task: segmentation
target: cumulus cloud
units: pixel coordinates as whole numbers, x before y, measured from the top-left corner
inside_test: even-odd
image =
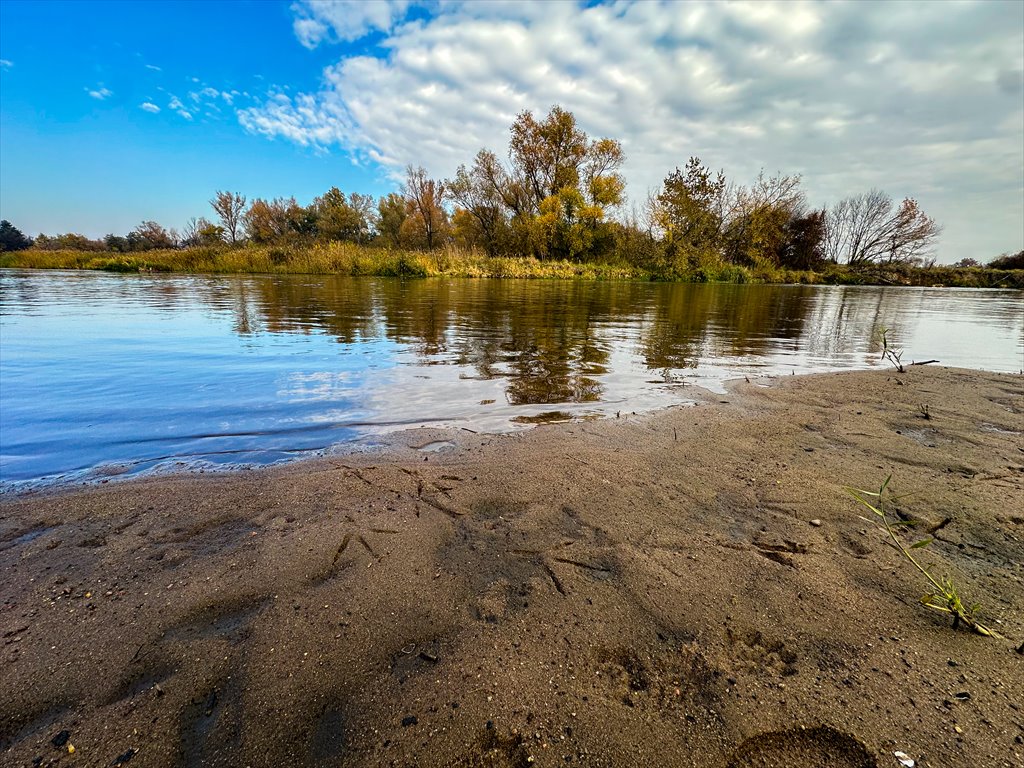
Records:
[[[160,107],[153,103],[147,101],[139,105],[142,110],[155,114],[161,111]]]
[[[292,28],[301,44],[310,49],[317,47],[321,42],[351,41],[359,39],[374,31],[389,32],[397,21],[405,17],[410,3],[406,0],[299,0],[290,7],[296,17]]]
[[[633,199],[639,199],[692,154],[743,183],[762,170],[802,174],[811,203],[821,204],[877,186],[896,196],[913,195],[946,226],[943,257],[986,257],[1020,245],[1024,166],[1022,85],[1024,66],[1024,8],[1021,4],[633,3],[447,3],[433,17],[406,19],[406,4],[359,5],[295,2],[295,35],[308,48],[327,40],[352,40],[372,30],[384,31],[383,56],[349,55],[323,71],[320,90],[290,95],[277,88],[258,106],[238,111],[245,129],[320,149],[336,146],[397,172],[408,163],[425,164],[434,175],[449,175],[483,145],[502,152],[508,141],[508,127],[522,108],[542,113],[556,103],[574,112],[588,133],[621,139],[628,158],[625,170]]]
[[[191,112],[187,110],[181,100],[173,94],[167,108],[173,111],[186,120],[192,120],[193,116]]]
[[[98,86],[95,88],[90,88],[86,87],[85,89],[90,97],[102,101],[113,95],[113,92],[105,87]]]

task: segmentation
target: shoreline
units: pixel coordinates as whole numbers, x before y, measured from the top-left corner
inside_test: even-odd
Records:
[[[949,287],[1024,290],[1024,270],[942,265],[870,264],[856,266],[826,263],[815,269],[796,270],[767,263],[737,265],[715,257],[702,257],[684,267],[635,264],[621,258],[598,262],[549,260],[518,256],[487,256],[476,251],[453,248],[430,251],[401,250],[339,242],[311,246],[286,248],[248,245],[236,248],[216,247],[119,253],[99,251],[14,251],[0,254],[0,269],[100,271],[119,274],[215,275],[219,274],[395,277],[413,279],[435,277],[477,279],[528,279],[643,282],[757,284],[854,285],[921,287]]]
[[[782,377],[767,387],[737,379],[722,396],[707,392],[699,405],[497,435],[460,433],[450,449],[425,454],[412,446],[444,432],[405,431],[386,454],[345,454],[232,473],[167,475],[0,497],[0,555],[5,674],[0,682],[0,754],[13,766],[48,760],[104,766],[127,754],[141,765],[772,765],[889,765],[898,749],[925,765],[1020,764],[1024,718],[1014,693],[1024,688],[1024,658],[1013,650],[1024,640],[1024,380],[1019,376],[921,365],[902,374],[879,370]],[[870,527],[841,486],[876,488],[891,472],[896,493],[914,492],[898,509],[937,539],[927,551],[1008,641],[971,636],[916,603],[924,585]],[[50,743],[64,729],[77,752]]]

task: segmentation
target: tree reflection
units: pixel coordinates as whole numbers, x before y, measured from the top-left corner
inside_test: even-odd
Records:
[[[616,347],[636,356],[666,383],[699,366],[702,358],[757,356],[784,339],[800,340],[814,302],[815,288],[803,286],[762,286],[427,279],[409,281],[381,278],[311,278],[290,276],[240,280],[234,290],[235,327],[241,335],[257,328],[272,333],[327,333],[346,345],[374,339],[389,339],[413,354],[420,365],[453,365],[472,369],[480,379],[506,379],[505,394],[510,405],[599,402],[604,393],[603,378],[609,373],[611,353]]]

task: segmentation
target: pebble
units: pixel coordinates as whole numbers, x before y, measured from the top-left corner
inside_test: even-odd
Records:
[[[810,525],[814,527],[821,527],[823,522],[819,519],[813,519],[810,521]]]
[[[70,737],[70,731],[66,730],[62,730],[51,739],[51,743],[56,747],[63,747],[68,741]]]

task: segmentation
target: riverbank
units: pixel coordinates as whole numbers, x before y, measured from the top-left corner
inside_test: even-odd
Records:
[[[725,396],[705,394],[701,404],[642,416],[549,426],[505,437],[420,430],[395,436],[393,450],[238,474],[164,477],[0,500],[0,553],[4,676],[0,676],[0,744],[5,764],[115,765],[475,765],[888,766],[902,750],[924,766],[1019,765],[1024,759],[1024,716],[1018,694],[1024,686],[1024,569],[1024,380],[1019,376],[920,366],[898,375],[890,370],[737,382]],[[937,541],[925,552],[1006,639],[988,639],[959,630],[917,602],[925,586],[861,515],[841,486],[877,487],[890,472],[902,515]]]
[[[480,252],[449,248],[429,252],[390,249],[340,242],[305,247],[243,246],[235,248],[203,247],[175,250],[158,250],[121,254],[112,252],[28,250],[0,254],[0,268],[83,269],[119,272],[148,272],[260,274],[319,274],[369,276],[671,281],[683,282],[772,283],[932,286],[1024,289],[1024,270],[1004,270],[979,267],[965,268],[938,266],[924,268],[899,265],[867,265],[856,267],[831,263],[816,271],[785,269],[767,262],[745,267],[709,257],[681,265],[654,264],[643,266],[622,260],[599,263],[540,260],[530,257],[489,257]]]

